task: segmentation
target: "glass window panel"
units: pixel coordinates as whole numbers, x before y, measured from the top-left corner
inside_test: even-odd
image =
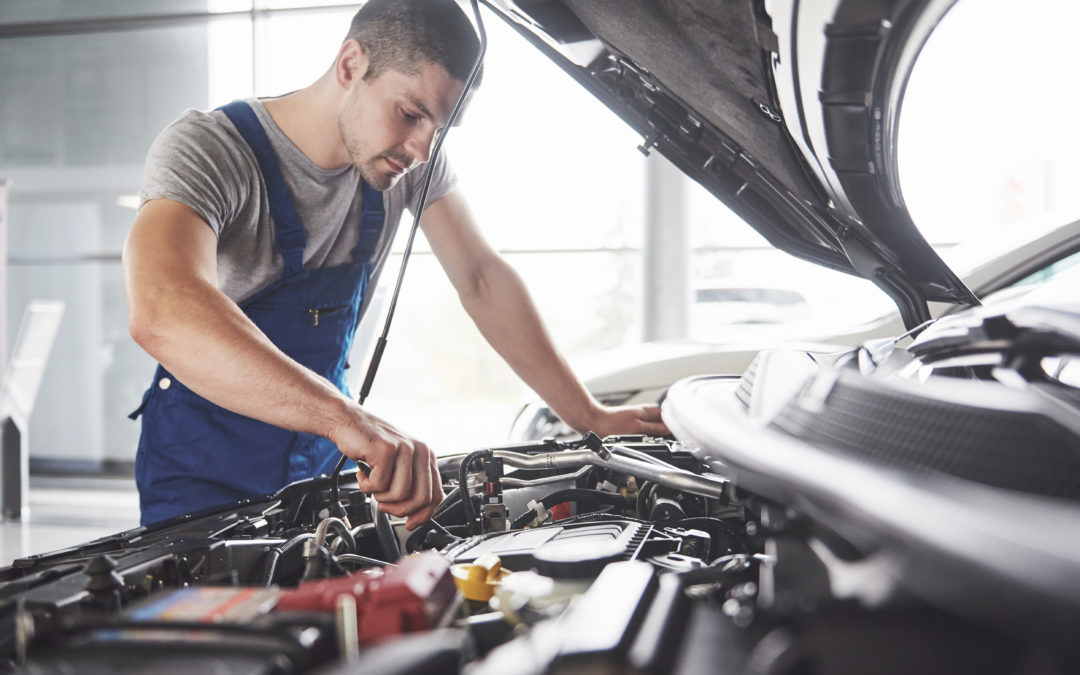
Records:
[[[208,11],[208,0],[95,0],[91,2],[73,2],[69,0],[4,0],[0,5],[0,23],[52,22],[178,14],[199,13]],[[250,0],[210,0],[210,6],[225,1],[227,10],[250,9]]]
[[[483,80],[459,126],[448,135],[446,146],[472,208],[490,240],[498,247],[513,250],[641,246],[644,168],[642,155],[635,149],[641,140],[626,124],[497,18],[485,14],[489,42]]]
[[[138,405],[152,371],[152,361],[129,337],[119,252],[135,212],[117,203],[138,190],[146,152],[156,135],[188,107],[207,107],[211,67],[208,62],[208,25],[187,24],[148,30],[0,40],[0,176],[11,177],[7,309],[10,339],[28,301],[38,298],[62,299],[67,309],[30,425],[31,456],[35,463],[47,458],[73,468],[132,462],[139,428],[125,416]],[[226,61],[215,70],[219,74],[237,65]],[[250,59],[242,68],[250,80]]]
[[[246,16],[211,21],[207,28],[208,44],[207,71],[207,98],[209,107],[217,107],[233,100],[252,96],[254,91],[253,68],[253,39],[252,20]]]
[[[204,107],[207,102],[207,30],[205,26],[184,26],[141,31],[0,40],[0,106],[0,168],[8,170],[24,166],[59,166],[142,165],[147,148],[158,133],[187,107]],[[21,188],[16,184],[12,199],[18,199]]]
[[[354,0],[257,0],[257,7],[264,9],[275,9],[306,8],[332,6],[346,6],[351,7],[351,12],[354,12],[363,3],[359,3]]]
[[[1073,187],[1080,181],[1080,129],[1070,113],[1080,105],[1080,83],[1075,76],[1074,26],[1080,19],[1080,4],[1049,0],[1016,3],[1005,0],[966,0],[952,8],[931,36],[918,59],[906,90],[901,119],[899,157],[904,197],[916,223],[932,243],[1009,237],[1036,222],[1068,222],[1080,215],[1080,192]]]
[[[281,95],[304,87],[312,83],[330,67],[347,32],[353,9],[344,10],[273,14],[257,18],[255,26],[255,52],[256,66],[255,87],[256,95],[265,97]]]

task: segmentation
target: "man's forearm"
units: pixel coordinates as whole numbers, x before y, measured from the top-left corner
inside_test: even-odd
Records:
[[[521,378],[566,422],[578,431],[592,430],[600,434],[663,434],[668,432],[656,405],[645,405],[610,407],[600,405],[575,375],[552,341],[520,277],[490,246],[480,233],[460,192],[452,192],[426,209],[422,224],[433,251],[456,289],[465,308],[487,340]]]
[[[236,305],[206,281],[192,280],[180,288],[159,289],[151,282],[130,284],[132,335],[143,348],[188,387],[205,398],[229,410],[288,429],[328,436],[344,416],[349,402],[330,382],[296,362],[280,351]]]
[[[485,268],[482,280],[474,286],[474,292],[461,294],[462,304],[489,343],[522,379],[570,426],[580,431],[588,430],[602,409],[576,376],[553,342],[521,278],[508,264],[500,259]]]

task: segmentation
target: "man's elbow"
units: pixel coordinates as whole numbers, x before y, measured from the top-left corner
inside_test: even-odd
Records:
[[[473,274],[465,283],[460,285],[457,290],[460,302],[467,307],[482,303],[489,294],[490,290],[489,284],[485,277],[481,274]]]
[[[162,321],[158,314],[149,303],[130,302],[128,328],[130,336],[142,349],[151,355],[155,355],[163,339]]]
[[[476,268],[468,278],[458,286],[458,296],[465,307],[483,306],[496,302],[496,297],[518,289],[524,289],[524,285],[517,272],[499,257],[484,265]]]

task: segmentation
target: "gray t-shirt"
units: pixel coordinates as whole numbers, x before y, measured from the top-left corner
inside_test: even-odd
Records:
[[[266,187],[253,152],[223,112],[188,110],[156,138],[148,154],[139,203],[163,197],[186,204],[202,217],[218,236],[218,281],[220,290],[238,304],[277,279],[283,270],[283,261],[276,249]],[[359,172],[352,166],[330,170],[318,167],[295,146],[276,125],[263,105],[255,99],[247,99],[268,135],[297,212],[307,232],[304,266],[314,269],[346,263],[357,240],[362,198]],[[373,256],[375,281],[382,267],[404,208],[414,210],[428,165],[415,168],[383,194],[386,221]],[[456,177],[442,153],[436,160],[427,205],[447,195],[456,184]]]

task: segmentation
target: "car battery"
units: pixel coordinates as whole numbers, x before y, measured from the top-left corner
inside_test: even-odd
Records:
[[[231,672],[259,675],[286,672],[302,672],[334,657],[334,621],[329,617],[322,621],[312,616],[302,625],[279,620],[272,611],[281,593],[280,589],[202,586],[181,588],[159,594],[131,606],[113,620],[78,633],[26,664],[26,672],[56,673],[65,672],[93,675],[123,672]]]
[[[362,644],[405,633],[427,630],[440,626],[456,606],[458,596],[448,563],[440,554],[428,551],[401,559],[396,566],[377,570],[365,570],[343,577],[305,583],[295,589],[282,592],[275,611],[322,612],[336,612],[340,596],[350,596],[355,602],[358,643]]]
[[[280,591],[273,589],[219,587],[187,587],[153,598],[147,602],[134,607],[125,614],[125,618],[133,622],[233,623],[247,623],[271,610],[277,602]]]

